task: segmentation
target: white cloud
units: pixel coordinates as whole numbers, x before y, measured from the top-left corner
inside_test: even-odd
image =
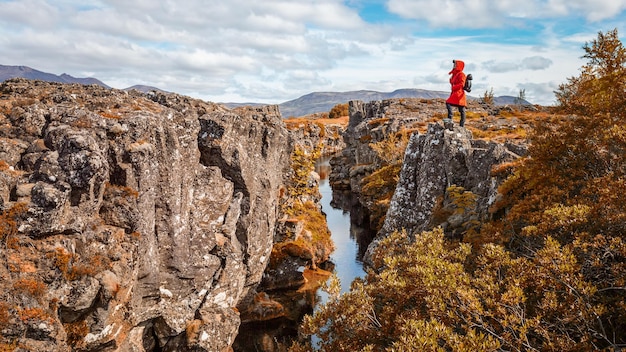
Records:
[[[593,22],[611,18],[619,14],[626,9],[626,0],[571,0],[569,3],[574,12],[585,16],[589,21]]]
[[[509,62],[493,60],[489,60],[482,63],[482,67],[488,71],[495,73],[503,73],[520,70],[520,64],[516,62]]]
[[[192,0],[181,2],[169,0],[136,1],[114,0],[96,2],[27,0],[23,1],[3,1],[0,16],[0,42],[3,46],[0,59],[3,64],[23,64],[57,73],[56,67],[64,71],[89,71],[106,82],[108,78],[118,81],[124,76],[118,72],[127,72],[127,84],[131,85],[141,80],[147,83],[161,82],[160,77],[164,72],[187,72],[179,77],[191,77],[196,73],[229,85],[234,77],[277,76],[298,77],[300,72],[322,70],[335,66],[337,61],[349,56],[366,54],[359,43],[370,38],[384,42],[387,29],[378,30],[361,19],[356,11],[346,6],[339,0],[306,1],[272,0],[261,2],[250,0],[210,1]],[[52,29],[42,31],[45,21]]]
[[[20,26],[25,24],[42,30],[49,29],[57,24],[59,15],[58,9],[44,0],[26,0],[20,1],[0,2],[1,6],[0,15],[0,22],[6,22],[15,25]]]
[[[518,88],[516,92],[512,92],[508,95],[519,96],[519,90],[522,89],[525,91],[525,96],[528,101],[535,103],[541,103],[545,105],[552,105],[556,102],[556,98],[553,93],[557,90],[560,83],[563,83],[559,81],[545,81],[547,82],[535,83],[526,83],[520,84],[516,87]]]
[[[434,27],[475,28],[497,28],[505,26],[522,26],[525,21],[531,19],[548,19],[568,15],[584,17],[591,22],[608,19],[619,15],[626,7],[626,0],[528,0],[524,1],[514,0],[449,0],[445,1],[435,0],[388,0],[387,4],[390,11],[402,17],[411,19],[422,20]]]
[[[534,56],[530,57],[527,57],[521,60],[521,67],[532,70],[543,70],[548,68],[552,65],[553,61],[548,58],[540,56]]]
[[[312,2],[282,0],[284,1],[269,1],[259,2],[259,6],[270,13],[276,13],[299,22],[307,22],[327,29],[350,30],[357,30],[364,27],[365,23],[360,18],[357,13],[343,5],[343,1],[327,0]]]
[[[418,20],[369,23],[360,14],[373,0],[231,0],[227,1],[209,0],[0,0],[0,64],[28,66],[56,74],[67,73],[77,77],[88,73],[117,88],[123,88],[136,84],[145,84],[213,101],[256,101],[277,103],[296,98],[312,91],[342,91],[364,89],[387,91],[411,87],[447,91],[450,66],[453,58],[466,61],[466,72],[473,72],[475,92],[493,86],[495,95],[517,93],[521,87],[527,87],[527,96],[539,102],[551,103],[554,83],[576,74],[583,42],[596,38],[600,25],[577,27],[576,34],[546,20],[539,24],[530,21],[538,16],[543,19],[573,14],[593,20],[613,16],[624,9],[626,0],[499,0],[388,0],[388,8],[403,17]],[[492,31],[462,36],[424,28],[423,20],[433,27],[483,28],[525,26],[543,31],[524,44],[505,42]]]
[[[503,73],[522,70],[544,70],[550,67],[553,63],[551,59],[541,56],[533,56],[531,57],[525,57],[520,60],[511,61],[495,60],[490,60],[483,62],[481,66],[486,70],[495,73]]]

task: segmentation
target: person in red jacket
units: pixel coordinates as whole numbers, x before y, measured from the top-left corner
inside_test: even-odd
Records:
[[[465,115],[466,99],[465,92],[463,88],[465,83],[466,77],[465,73],[463,71],[465,65],[463,61],[459,60],[453,60],[453,69],[448,73],[452,75],[450,79],[451,89],[451,93],[449,97],[446,101],[446,105],[448,113],[448,120],[452,120],[453,115],[452,108],[456,106],[461,116],[460,121],[460,126],[464,126],[466,114]]]

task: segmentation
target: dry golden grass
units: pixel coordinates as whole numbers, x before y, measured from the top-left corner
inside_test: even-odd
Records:
[[[105,117],[103,118],[114,119],[119,119],[122,117],[121,115],[117,113],[109,112],[101,111],[103,112],[99,112],[100,116]]]
[[[510,111],[503,111],[497,116],[488,116],[485,114],[467,114],[466,128],[470,130],[474,138],[502,143],[506,141],[526,141],[530,132],[535,124],[540,121],[552,121],[556,123],[563,120],[565,116],[556,115],[548,111],[525,111],[514,110]]]
[[[11,113],[12,109],[12,104],[8,101],[0,101],[0,114],[7,116]]]
[[[67,339],[70,346],[77,347],[82,347],[84,344],[83,339],[90,331],[89,327],[85,320],[79,320],[75,322],[62,324],[67,335]]]
[[[308,124],[313,123],[325,125],[339,125],[345,128],[348,124],[349,120],[349,116],[341,116],[343,117],[330,119],[331,118],[311,118],[305,117],[293,118],[285,119],[283,120],[288,130],[292,130],[297,129]]]
[[[22,322],[47,322],[53,325],[54,320],[50,314],[45,310],[41,308],[35,307],[31,307],[29,308],[18,308],[18,316]]]
[[[500,176],[511,173],[512,171],[522,163],[522,159],[518,159],[513,161],[499,164],[493,166],[491,171],[490,174],[492,177]]]
[[[368,121],[368,125],[373,128],[384,124],[390,120],[389,118],[379,118],[375,119]]]

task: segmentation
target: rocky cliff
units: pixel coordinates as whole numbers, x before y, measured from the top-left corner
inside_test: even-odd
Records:
[[[300,146],[309,152],[314,152],[318,149],[319,153],[324,156],[331,155],[342,151],[346,146],[343,137],[344,132],[346,128],[346,117],[333,119],[324,118],[319,115],[311,115],[308,117],[285,119],[285,123],[295,144]]]
[[[470,131],[453,123],[432,123],[425,134],[413,133],[406,149],[401,173],[382,228],[377,237],[368,248],[368,254],[375,248],[379,240],[394,231],[404,229],[409,233],[416,233],[441,226],[448,236],[459,237],[473,229],[478,229],[481,223],[491,217],[489,209],[498,197],[498,187],[504,179],[491,174],[494,166],[513,161],[525,153],[525,149],[518,145],[506,143],[505,144],[473,139]]]
[[[497,196],[497,188],[502,179],[491,174],[494,166],[510,162],[525,154],[526,148],[523,141],[492,141],[474,138],[469,128],[458,127],[458,123],[444,123],[445,107],[443,100],[405,99],[366,102],[350,101],[350,121],[344,136],[346,147],[340,156],[331,161],[333,168],[330,179],[335,189],[347,189],[358,195],[363,206],[369,210],[373,207],[362,194],[363,180],[381,167],[383,161],[372,147],[373,143],[382,141],[401,130],[411,133],[393,195],[390,199],[382,227],[365,256],[365,261],[380,239],[395,230],[406,229],[410,233],[442,226],[449,236],[459,236],[479,227],[480,222],[490,217],[489,208]],[[485,106],[472,102],[469,108],[471,118],[468,122],[476,131],[517,130],[522,123],[517,118],[497,116],[502,110],[491,111]]]
[[[373,101],[368,103],[360,101],[349,101],[349,123],[343,135],[345,146],[341,154],[331,160],[332,170],[329,180],[335,190],[350,190],[357,195],[361,193],[361,179],[380,166],[381,160],[370,144],[382,141],[403,128],[410,129],[430,118],[434,108],[431,101],[418,99],[396,99],[392,100]]]
[[[271,251],[283,173],[289,165],[289,137],[276,107],[231,109],[173,94],[126,92],[93,86],[65,85],[17,79],[0,85],[0,203],[2,207],[0,285],[0,344],[36,351],[94,350],[129,351],[220,351],[229,349],[239,326],[238,304],[260,281]]]

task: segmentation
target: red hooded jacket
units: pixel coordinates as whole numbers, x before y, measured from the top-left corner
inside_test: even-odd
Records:
[[[466,77],[465,73],[463,72],[464,66],[464,62],[459,60],[455,60],[455,65],[452,71],[448,73],[453,75],[450,79],[451,89],[452,90],[450,96],[445,102],[455,105],[462,106],[466,106],[466,97],[465,92],[463,89],[465,83]]]

